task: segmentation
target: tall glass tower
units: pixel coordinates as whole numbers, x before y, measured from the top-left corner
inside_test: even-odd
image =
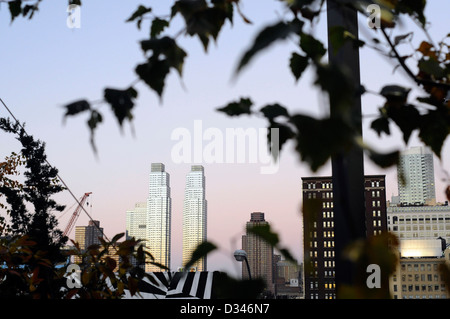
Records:
[[[414,205],[433,204],[436,198],[435,193],[434,168],[433,161],[433,154],[428,148],[422,147],[414,147],[402,152],[400,158],[398,168],[398,185],[400,200],[401,203],[407,205]]]
[[[191,258],[193,252],[199,244],[207,240],[207,202],[205,198],[205,179],[203,166],[198,165],[194,165],[186,176],[185,193],[183,209],[183,245],[182,262],[184,266]],[[207,263],[206,256],[193,265],[194,271],[207,271]]]
[[[170,269],[171,237],[171,207],[170,184],[170,175],[165,170],[164,164],[160,163],[152,163],[149,181],[149,195],[147,201],[147,211],[146,246],[148,250],[154,258],[154,262],[164,265]],[[164,271],[161,267],[148,264],[146,266],[146,272],[153,272]]]

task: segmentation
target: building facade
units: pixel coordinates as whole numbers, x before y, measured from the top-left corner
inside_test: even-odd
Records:
[[[397,169],[398,181],[398,186],[400,201],[401,205],[417,205],[432,204],[436,201],[435,190],[434,171],[433,158],[433,154],[429,148],[423,147],[413,147],[401,153]]]
[[[146,247],[154,258],[154,262],[162,265],[170,269],[171,253],[171,209],[170,176],[165,170],[164,164],[160,163],[151,163],[151,171],[149,175],[149,190],[147,202],[146,240]],[[146,263],[145,272],[151,272],[164,271],[164,269],[152,264]]]
[[[100,222],[95,220],[90,220],[87,226],[75,226],[75,242],[77,242],[82,252],[86,251],[88,247],[95,244],[99,245],[102,242],[98,239],[103,237],[103,228],[100,227]],[[81,257],[80,259],[77,255],[74,259],[75,263],[81,262]]]
[[[303,225],[304,229],[303,233],[304,255],[304,295],[305,299],[336,299],[335,282],[335,248],[333,198],[333,189],[332,176],[327,177],[302,177],[303,215],[304,213]],[[366,233],[368,237],[376,235],[387,230],[386,205],[386,188],[384,175],[370,175],[365,177],[365,195],[366,209],[365,213],[366,223]]]
[[[268,225],[268,222],[265,220],[264,213],[260,212],[252,212],[250,220],[246,224],[246,234],[242,236],[242,249],[247,252],[247,257],[252,278],[262,278],[265,283],[267,291],[274,293],[274,260],[273,247],[258,236],[249,231],[251,228],[259,226]],[[247,267],[243,262],[242,269],[242,278],[245,279],[249,278]]]
[[[391,294],[394,299],[448,299],[450,296],[445,281],[439,268],[444,264],[450,265],[450,249],[446,249],[443,253],[436,256],[427,256],[424,252],[421,257],[402,257],[400,252],[399,263],[395,272],[390,279],[390,286]]]
[[[183,266],[191,260],[192,254],[199,245],[207,240],[207,203],[205,193],[205,178],[203,166],[197,165],[193,165],[190,172],[187,174],[186,179],[183,209],[183,243],[182,260]],[[207,258],[203,257],[194,264],[191,269],[193,271],[207,271]]]
[[[143,241],[139,244],[145,247],[146,246],[147,226],[147,202],[139,202],[135,204],[134,209],[126,211],[126,239],[134,238],[136,240],[141,240]],[[137,262],[133,257],[131,261],[134,266],[137,266]],[[145,265],[140,266],[145,269]]]

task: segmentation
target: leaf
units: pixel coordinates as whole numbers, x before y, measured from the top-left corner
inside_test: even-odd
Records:
[[[76,101],[67,105],[65,105],[66,111],[66,112],[64,116],[66,117],[70,115],[74,115],[79,113],[90,109],[90,103],[85,100],[78,100],[80,101]]]
[[[294,52],[291,57],[290,62],[290,68],[292,73],[297,81],[301,76],[307,67],[309,63],[309,58],[298,54]]]
[[[96,110],[91,110],[91,115],[87,123],[90,129],[91,133],[90,141],[93,148],[96,153],[96,148],[94,140],[94,133],[99,123],[101,123],[103,119],[101,114]]]
[[[21,0],[16,0],[8,2],[8,5],[11,16],[11,24],[15,18],[20,15],[22,11],[21,6]]]
[[[131,111],[134,106],[133,100],[137,97],[137,91],[133,88],[129,88],[125,90],[121,90],[106,88],[104,91],[104,96],[106,101],[110,104],[119,123],[122,126],[124,119],[128,118],[127,119],[131,120],[133,116],[132,117]]]
[[[118,243],[116,242],[126,234],[124,233],[119,233],[117,234],[112,238],[111,243],[112,244]]]
[[[277,159],[279,155],[279,152],[287,141],[295,137],[295,133],[293,131],[289,126],[272,121],[270,121],[270,126],[268,130],[268,139],[269,149],[274,156],[274,159]],[[272,147],[271,143],[272,139],[272,129],[278,129],[278,143],[279,151],[273,152],[272,151]]]
[[[273,232],[272,232],[271,228],[269,224],[260,224],[262,225],[257,225],[250,227],[247,229],[248,233],[254,234],[256,236],[260,238],[269,244],[274,247],[275,246],[279,243],[279,238],[277,234]]]
[[[154,38],[160,34],[165,28],[169,26],[169,22],[166,20],[158,18],[154,18],[152,22],[150,35],[152,39],[153,38]]]
[[[371,124],[371,128],[376,131],[379,137],[381,137],[381,133],[385,133],[386,135],[390,135],[389,120],[388,118],[384,117],[380,117],[372,122]]]
[[[426,59],[421,59],[418,64],[419,70],[438,79],[440,79],[446,76],[447,74],[446,70],[442,68],[437,60],[430,58],[432,59],[424,60]]]
[[[141,64],[136,67],[135,71],[143,81],[161,97],[163,92],[166,77],[170,71],[170,63],[166,60],[153,59],[149,59],[147,63]]]
[[[383,96],[389,101],[397,101],[402,103],[406,103],[408,95],[410,91],[410,89],[405,88],[401,86],[395,85],[388,85],[383,87],[380,93]]]
[[[403,41],[408,38],[412,38],[413,34],[413,32],[409,32],[409,33],[402,35],[396,36],[394,39],[394,46],[398,45],[399,44]]]
[[[293,26],[284,22],[279,22],[272,25],[266,27],[258,34],[250,48],[246,51],[239,61],[236,73],[239,73],[254,57],[258,53],[262,50],[268,47],[274,43],[279,40],[285,39],[292,33],[297,31]]]
[[[302,49],[307,55],[307,56],[316,61],[317,61],[321,58],[326,54],[326,50],[323,44],[318,40],[312,36],[308,34],[304,33],[301,34],[300,42],[300,46]]]
[[[349,41],[355,48],[364,46],[364,41],[357,39],[357,37],[346,29],[345,27],[341,26],[334,26],[330,28],[329,33],[329,40],[331,45],[330,46],[333,50],[334,53],[337,53],[341,47],[345,45]]]
[[[175,68],[181,76],[184,62],[184,60],[187,55],[185,51],[179,47],[173,39],[169,37],[164,37],[160,39],[153,39],[141,41],[141,47],[144,52],[151,50],[153,51],[153,55],[151,59],[155,59],[159,58],[159,55],[163,55],[166,59],[169,66]]]
[[[135,20],[138,19],[138,28],[140,28],[140,22],[142,21],[143,15],[152,11],[152,10],[150,7],[148,8],[141,5],[140,5],[126,21],[126,22],[130,22]]]
[[[413,131],[419,127],[421,120],[421,116],[418,110],[412,105],[407,104],[399,106],[396,104],[390,104],[386,104],[387,116],[391,118],[400,129],[402,131],[403,135],[404,142],[407,144],[411,135]]]
[[[392,166],[398,164],[399,157],[399,153],[398,151],[394,151],[386,154],[379,153],[371,149],[368,153],[370,159],[381,168],[387,168]]]
[[[200,244],[199,244],[193,252],[190,260],[186,263],[185,268],[186,270],[190,269],[192,265],[193,265],[199,260],[204,257],[209,253],[217,248],[215,245],[209,242],[204,242]]]
[[[277,117],[280,116],[285,116],[285,117],[289,116],[288,112],[286,108],[277,103],[275,104],[271,104],[267,105],[260,109],[260,110],[267,119],[272,120]]]
[[[431,148],[438,158],[441,158],[441,152],[444,142],[449,134],[450,132],[450,119],[448,113],[444,112],[436,111],[429,111],[428,114],[423,115],[420,120],[419,137],[423,142]]]
[[[354,138],[355,133],[342,119],[336,118],[315,119],[311,117],[303,115],[296,115],[291,117],[290,122],[297,128],[296,143],[297,141],[296,149],[300,156],[301,160],[306,162],[314,172],[324,165],[331,157],[339,153],[348,151],[355,143]]]
[[[219,108],[217,110],[225,113],[229,116],[238,116],[244,114],[251,114],[251,107],[254,103],[248,98],[241,98],[240,101],[227,104],[225,107]]]

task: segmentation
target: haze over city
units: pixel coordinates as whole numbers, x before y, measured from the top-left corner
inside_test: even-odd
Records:
[[[274,1],[246,2],[241,9],[255,24],[250,28],[237,19],[233,27],[228,25],[206,54],[198,39],[179,39],[189,53],[181,80],[175,73],[169,76],[164,94],[160,99],[141,83],[133,120],[121,129],[105,103],[101,108],[105,119],[95,134],[96,154],[91,147],[89,130],[84,115],[64,120],[64,105],[81,98],[99,102],[105,87],[125,88],[136,79],[133,68],[144,59],[138,43],[146,34],[147,26],[138,31],[135,24],[124,22],[141,2],[133,1],[99,2],[83,2],[80,28],[67,28],[67,3],[44,1],[32,21],[18,19],[11,24],[7,10],[0,11],[0,36],[2,43],[0,66],[3,75],[0,79],[0,97],[21,122],[25,122],[28,133],[45,142],[49,162],[58,169],[61,177],[75,195],[80,198],[85,192],[93,192],[87,210],[102,226],[109,237],[125,231],[125,213],[138,202],[147,200],[150,163],[164,163],[171,179],[172,207],[172,267],[181,266],[182,205],[186,175],[194,163],[175,163],[172,153],[175,142],[171,133],[181,128],[194,133],[195,120],[201,120],[204,130],[214,127],[225,134],[227,128],[266,128],[266,121],[250,115],[231,119],[215,109],[241,97],[251,97],[257,107],[277,101],[292,111],[296,110],[320,117],[328,113],[328,100],[312,85],[313,79],[309,71],[297,84],[289,71],[287,65],[293,43],[282,42],[262,54],[236,79],[231,79],[237,60],[260,29],[271,20],[284,13],[282,7]],[[291,142],[283,147],[278,171],[274,174],[260,174],[261,163],[197,163],[204,166],[208,207],[208,240],[219,246],[219,250],[208,256],[208,270],[224,270],[238,276],[241,265],[233,259],[233,251],[241,247],[241,236],[252,212],[264,212],[266,219],[280,236],[281,245],[286,247],[302,262],[301,176],[331,175],[329,164],[316,173],[300,162]],[[361,52],[361,77],[363,85],[377,92],[387,82],[407,82],[400,72],[393,73],[393,66],[365,47]],[[368,128],[382,101],[377,95],[363,95],[364,133],[365,141],[382,152],[405,147],[398,130],[391,136],[380,139]],[[433,17],[430,33],[438,40],[448,33],[448,15],[450,4],[442,1],[429,1],[427,14]],[[436,194],[438,202],[446,200],[443,192],[448,179],[450,147],[447,139],[443,149],[441,161],[435,160]],[[387,199],[397,194],[396,169],[381,170],[366,159],[366,174],[385,174],[387,179]],[[75,201],[67,191],[55,197],[58,202],[67,206],[59,220],[62,230],[70,219]],[[20,148],[12,135],[0,134],[1,158]],[[155,11],[169,12],[169,5],[153,4]],[[326,20],[315,31],[325,39]],[[82,213],[76,225],[87,225],[88,217]],[[414,134],[408,146],[421,145],[419,139]],[[0,106],[0,116],[8,117],[7,111]]]

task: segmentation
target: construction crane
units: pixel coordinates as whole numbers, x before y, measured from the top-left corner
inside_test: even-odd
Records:
[[[92,192],[87,192],[89,193],[85,193],[79,204],[73,213],[70,220],[65,229],[63,233],[63,236],[67,236],[71,231],[75,223],[79,216],[82,209],[82,207],[91,193]]]

